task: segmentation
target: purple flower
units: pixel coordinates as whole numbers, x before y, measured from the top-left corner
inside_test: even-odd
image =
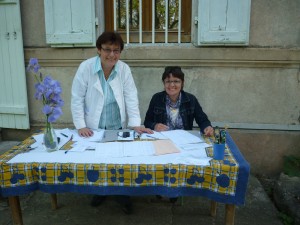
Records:
[[[64,106],[64,101],[61,99],[60,98],[57,102],[57,106],[61,107]]]
[[[47,105],[44,105],[42,112],[46,115],[53,113],[52,112],[52,107],[50,105],[46,104]]]
[[[41,68],[36,58],[31,58],[27,67],[27,71],[34,74],[35,78],[36,78],[37,82],[35,85],[35,89],[36,91],[34,95],[34,97],[38,100],[42,100],[43,104],[42,112],[47,116],[47,122],[55,122],[63,113],[61,108],[64,104],[64,101],[61,99],[60,94],[62,93],[62,89],[59,82],[57,80],[53,80],[51,76],[47,75],[43,80],[42,72],[39,72],[40,68]]]
[[[48,75],[44,78],[43,82],[45,85],[50,86],[51,86],[52,78],[52,77]]]
[[[45,97],[47,101],[51,101],[51,96],[53,92],[51,89],[47,88],[46,92],[44,93],[45,95]]]
[[[48,122],[54,122],[58,119],[61,114],[62,116],[62,111],[60,107],[55,107],[52,112],[50,116],[48,118]]]
[[[37,100],[42,100],[43,98],[43,96],[45,89],[44,85],[40,83],[36,83],[35,86],[36,91],[35,95],[34,95]]]
[[[32,58],[29,60],[29,64],[27,68],[27,71],[30,72],[38,73],[38,72],[40,68],[40,64],[39,66],[38,61],[36,58]]]
[[[34,65],[38,64],[38,62],[37,58],[30,58],[29,64],[30,66],[34,66]]]
[[[62,89],[59,82],[58,81],[54,87],[53,86],[53,91],[55,94],[59,94],[62,93]]]
[[[58,115],[59,116],[63,114],[61,107],[54,107],[53,112],[54,115]]]

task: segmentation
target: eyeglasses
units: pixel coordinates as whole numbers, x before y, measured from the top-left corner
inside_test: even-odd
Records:
[[[112,50],[108,48],[103,48],[101,47],[102,50],[107,54],[111,54],[111,52],[115,53],[113,54],[116,55],[120,54],[121,50],[120,49],[116,49]]]
[[[173,81],[169,80],[167,80],[163,82],[165,83],[163,84],[167,85],[171,85],[173,82],[174,85],[178,85],[181,84],[181,80],[171,80]]]

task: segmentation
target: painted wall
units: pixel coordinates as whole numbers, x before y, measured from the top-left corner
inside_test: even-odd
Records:
[[[156,92],[162,90],[161,75],[165,65],[181,65],[186,76],[185,90],[197,96],[204,110],[215,125],[229,124],[232,129],[232,134],[245,157],[251,164],[252,172],[274,175],[278,174],[282,168],[283,154],[300,154],[300,55],[300,0],[285,1],[277,0],[252,0],[251,9],[250,43],[249,47],[195,47],[191,45],[184,45],[180,47],[127,47],[122,54],[122,59],[128,63],[131,67],[139,93],[141,116],[144,117],[151,96]],[[30,57],[37,57],[46,73],[61,81],[64,93],[63,97],[65,101],[64,114],[60,119],[57,126],[72,126],[70,110],[70,90],[73,77],[80,62],[85,59],[94,56],[96,52],[94,48],[54,49],[46,45],[45,34],[43,1],[28,0],[21,2],[22,25],[25,59],[27,64]],[[42,124],[44,120],[43,116],[40,112],[40,103],[33,99],[33,92],[34,79],[28,75],[27,82],[31,124],[33,128]],[[11,138],[12,132],[3,130],[4,138]]]

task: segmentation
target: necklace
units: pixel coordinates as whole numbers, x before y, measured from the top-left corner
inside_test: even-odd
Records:
[[[179,109],[177,108],[170,107],[170,115],[169,113],[170,119],[171,124],[172,122],[173,127],[175,127],[178,117]]]

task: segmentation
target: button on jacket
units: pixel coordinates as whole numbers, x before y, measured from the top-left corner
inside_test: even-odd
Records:
[[[203,134],[203,130],[208,126],[211,126],[211,122],[209,120],[207,116],[203,111],[196,97],[193,95],[182,90],[181,93],[181,104],[179,108],[179,113],[182,118],[183,124],[185,130],[193,130],[193,124],[194,118],[200,129]],[[149,107],[147,111],[144,123],[145,127],[149,128],[153,130],[157,123],[161,123],[166,125],[167,121],[166,99],[167,93],[165,91],[154,94],[150,102]]]
[[[100,118],[104,104],[104,97],[103,92],[98,74],[99,69],[96,68],[96,60],[101,60],[98,56],[82,61],[79,67],[74,78],[72,87],[71,110],[74,124],[77,130],[86,127],[93,129],[98,129]],[[116,78],[108,82],[112,89],[120,110],[122,128],[133,127],[141,125],[141,121],[136,87],[129,66],[125,63],[119,60],[118,61],[115,66],[117,73]]]

